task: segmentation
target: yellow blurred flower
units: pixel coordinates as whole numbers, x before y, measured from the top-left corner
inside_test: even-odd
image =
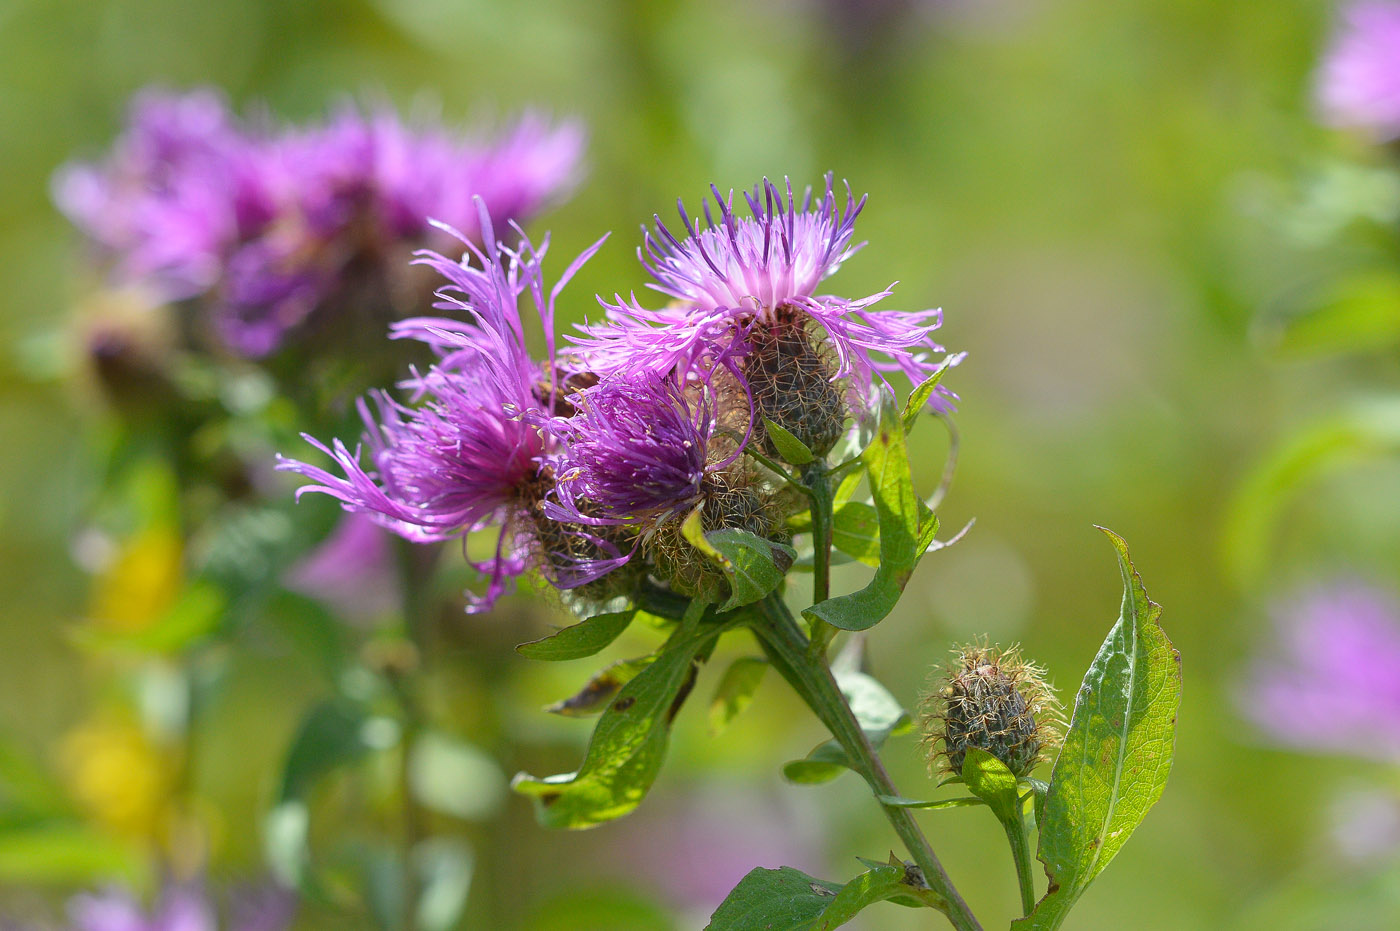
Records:
[[[64,737],[60,750],[60,765],[72,795],[96,820],[119,834],[140,839],[155,839],[163,835],[168,823],[174,777],[172,761],[134,724],[110,720],[98,720],[81,725]]]
[[[148,629],[170,610],[182,588],[183,580],[183,545],[178,533],[170,526],[156,525],[139,532],[127,540],[115,558],[96,580],[91,612],[92,621],[102,629],[118,633],[135,633]]]

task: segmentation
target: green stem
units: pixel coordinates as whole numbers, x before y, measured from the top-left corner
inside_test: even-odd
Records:
[[[753,628],[770,661],[804,700],[846,752],[854,768],[866,781],[876,796],[896,796],[900,795],[840,690],[823,655],[811,653],[809,642],[784,604],[772,594],[760,604],[761,618]],[[981,926],[953,885],[910,811],[901,807],[881,804],[885,815],[922,872],[927,886],[939,899],[943,911],[957,931],[981,931]]]
[[[818,604],[830,598],[830,560],[832,543],[833,497],[824,462],[818,461],[805,468],[802,477],[812,502],[810,512],[812,521],[811,530],[814,556],[813,604]],[[836,628],[825,621],[816,620],[812,628],[811,649],[814,653],[823,655],[836,633]]]
[[[1021,803],[1017,817],[1004,823],[1016,868],[1024,917],[1028,916],[1034,911],[1036,904],[1029,833],[1024,810],[1024,803]]]

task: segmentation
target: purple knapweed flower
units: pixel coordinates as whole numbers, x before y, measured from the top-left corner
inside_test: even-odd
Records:
[[[1400,608],[1391,595],[1356,581],[1342,581],[1302,592],[1280,606],[1276,615],[1274,648],[1257,660],[1238,697],[1242,713],[1272,739],[1291,748],[1400,761]]]
[[[900,370],[917,383],[939,368],[944,350],[929,335],[941,324],[941,310],[910,312],[870,309],[891,290],[856,299],[816,293],[819,285],[864,244],[853,242],[855,220],[866,202],[863,196],[858,203],[847,187],[844,209],[838,202],[830,175],[826,175],[824,195],[816,203],[809,188],[798,203],[789,184],[785,196],[768,180],[745,197],[751,217],[740,218],[733,208],[733,193],[725,197],[712,187],[717,220],[708,201],[703,203],[704,225],[694,222],[678,204],[684,234],[679,238],[657,217],[638,256],[655,280],[649,286],[672,299],[669,305],[655,310],[642,307],[635,295],[604,303],[606,323],[585,328],[585,335],[575,339],[596,370],[645,368],[662,374],[706,358],[718,347],[749,344],[761,330],[819,328],[823,352],[828,347],[832,358],[827,381],[849,380],[857,396],[866,396],[876,375]],[[945,392],[940,403],[946,406],[952,394]]]
[[[1365,0],[1347,5],[1318,72],[1316,93],[1323,120],[1332,125],[1366,130],[1382,142],[1400,138],[1400,3]]]
[[[220,931],[216,911],[205,893],[198,886],[178,885],[167,887],[149,913],[128,891],[115,888],[99,893],[82,894],[70,901],[68,908],[72,931]],[[279,887],[263,886],[236,891],[232,896],[227,931],[283,931],[290,926],[295,912],[295,900],[291,893]]]
[[[645,371],[607,375],[597,384],[570,397],[578,413],[557,421],[556,431],[564,438],[563,449],[556,462],[555,499],[547,503],[545,513],[557,520],[583,524],[618,525],[655,524],[693,507],[701,498],[711,436],[715,425],[713,397],[706,385],[695,386],[696,398],[689,398],[676,375],[663,376]],[[728,465],[733,456],[716,466]]]
[[[314,481],[297,492],[320,492],[337,498],[346,510],[366,514],[381,526],[415,542],[444,541],[490,527],[502,528],[496,555],[477,567],[490,574],[491,583],[485,599],[473,608],[483,610],[504,590],[507,579],[524,571],[528,562],[518,537],[529,535],[548,487],[547,458],[557,450],[551,432],[540,424],[551,417],[559,395],[552,348],[554,303],[561,289],[601,245],[602,240],[583,252],[546,294],[540,268],[548,240],[536,250],[524,236],[514,251],[496,240],[486,205],[477,200],[484,247],[461,237],[470,252],[460,263],[426,250],[419,258],[447,278],[436,307],[460,311],[466,319],[418,318],[397,322],[392,335],[426,342],[440,356],[437,364],[403,382],[417,407],[397,401],[383,391],[372,394],[376,410],[360,402],[370,467],[361,466],[361,448],[351,451],[338,439],[329,447],[307,435],[306,440],[333,459],[344,477],[316,466],[279,457],[278,469],[296,472]],[[528,354],[520,301],[527,293],[550,346],[547,364],[536,363]]]
[[[342,107],[322,125],[279,128],[269,120],[237,121],[218,92],[202,90],[183,95],[146,90],[133,101],[130,123],[104,162],[63,167],[55,178],[55,201],[109,258],[119,281],[142,285],[163,301],[197,298],[218,341],[239,354],[258,358],[279,348],[288,333],[322,310],[336,315],[363,290],[387,322],[415,299],[406,275],[408,254],[418,247],[448,243],[428,218],[444,220],[480,243],[482,233],[472,198],[481,197],[495,223],[522,222],[568,189],[577,175],[584,137],[577,124],[552,125],[529,113],[495,140],[474,139],[427,121],[404,122],[391,109]]]

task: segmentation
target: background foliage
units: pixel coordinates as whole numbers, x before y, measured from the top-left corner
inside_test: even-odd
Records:
[[[1397,384],[1385,328],[1358,353],[1278,338],[1279,325],[1386,247],[1363,235],[1337,239],[1357,170],[1379,156],[1313,122],[1308,83],[1331,13],[1325,2],[1228,3],[1221,0],[997,0],[945,2],[451,0],[177,3],[172,0],[10,0],[0,7],[0,331],[6,351],[0,361],[0,592],[0,800],[13,800],[25,765],[61,773],[104,687],[71,633],[95,596],[71,556],[74,530],[92,507],[102,420],[83,389],[51,379],[64,320],[92,286],[72,232],[48,202],[48,175],[63,159],[108,145],[131,92],[148,83],[213,83],[292,119],[313,116],[345,92],[385,96],[403,106],[426,94],[451,118],[488,117],[528,104],[582,116],[591,127],[590,172],[573,200],[535,225],[554,229],[557,255],[573,255],[608,228],[615,237],[575,281],[561,314],[597,313],[589,294],[642,285],[635,228],[680,197],[786,174],[805,184],[829,168],[871,196],[859,233],[871,244],[840,273],[845,293],[867,293],[900,279],[890,307],[945,307],[944,343],[972,354],[948,381],[962,396],[959,477],[941,515],[945,528],[978,519],[965,541],[926,560],[872,648],[882,679],[908,701],[951,643],[983,633],[1022,644],[1069,693],[1101,641],[1120,587],[1093,522],[1128,538],[1188,666],[1173,785],[1113,870],[1076,906],[1076,927],[1170,928],[1303,927],[1326,872],[1329,793],[1388,778],[1378,765],[1292,755],[1261,746],[1231,706],[1238,672],[1263,624],[1268,590],[1341,568],[1384,578],[1400,557],[1400,467],[1392,457],[1350,457],[1348,469],[1293,470],[1277,481],[1249,479],[1283,438],[1341,415],[1342,399]],[[802,757],[823,736],[772,683],[717,741],[696,709],[678,719],[671,758],[648,804],[623,822],[581,834],[539,830],[523,797],[450,823],[477,851],[465,927],[575,929],[582,914],[604,928],[695,928],[767,844],[778,862],[830,876],[825,850],[891,846],[853,777],[811,790],[782,785],[777,762]],[[246,876],[262,866],[261,814],[278,796],[285,749],[306,709],[331,693],[331,673],[312,659],[347,637],[304,599],[274,598],[251,620],[211,709],[195,779],[215,826],[215,875]],[[535,711],[572,691],[585,669],[520,659],[513,644],[543,635],[551,618],[518,598],[491,615],[445,622],[433,704],[506,771],[565,772],[579,759],[588,726]],[[949,870],[992,927],[1010,919],[979,903],[1015,902],[1003,839],[977,810],[949,810],[928,823]],[[33,855],[6,847],[0,823],[0,906],[33,911],[68,888],[25,875]],[[393,817],[361,806],[343,784],[317,801],[356,830]],[[1356,927],[1387,927],[1386,881],[1364,876]],[[911,790],[925,777],[911,741],[887,753],[898,784]],[[947,441],[929,427],[912,435],[915,464],[940,462]],[[343,910],[310,902],[304,927],[347,927]],[[927,922],[928,914],[887,908],[872,920],[891,930]],[[334,504],[308,499],[302,519],[328,524]],[[717,656],[700,688],[707,697],[731,657]],[[638,655],[630,631],[606,656]]]

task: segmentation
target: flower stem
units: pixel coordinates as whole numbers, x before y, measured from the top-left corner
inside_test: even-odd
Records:
[[[814,555],[813,590],[813,604],[818,604],[830,598],[830,559],[832,543],[833,497],[824,462],[817,461],[803,471],[803,480],[811,499],[811,531]],[[810,650],[824,656],[827,647],[836,634],[836,628],[824,621],[816,620],[813,625]]]
[[[1028,826],[1026,822],[1024,803],[1022,803],[1016,818],[1003,822],[1011,848],[1017,874],[1023,912],[1023,916],[1028,916],[1034,911],[1036,904]]]
[[[804,700],[846,752],[854,769],[864,778],[876,796],[899,796],[897,790],[839,688],[822,653],[813,654],[808,640],[783,602],[771,594],[759,606],[761,613],[753,628],[770,661]],[[881,804],[884,813],[922,873],[926,884],[940,902],[940,908],[958,931],[981,931],[981,926],[955,888],[909,810],[901,807]]]

